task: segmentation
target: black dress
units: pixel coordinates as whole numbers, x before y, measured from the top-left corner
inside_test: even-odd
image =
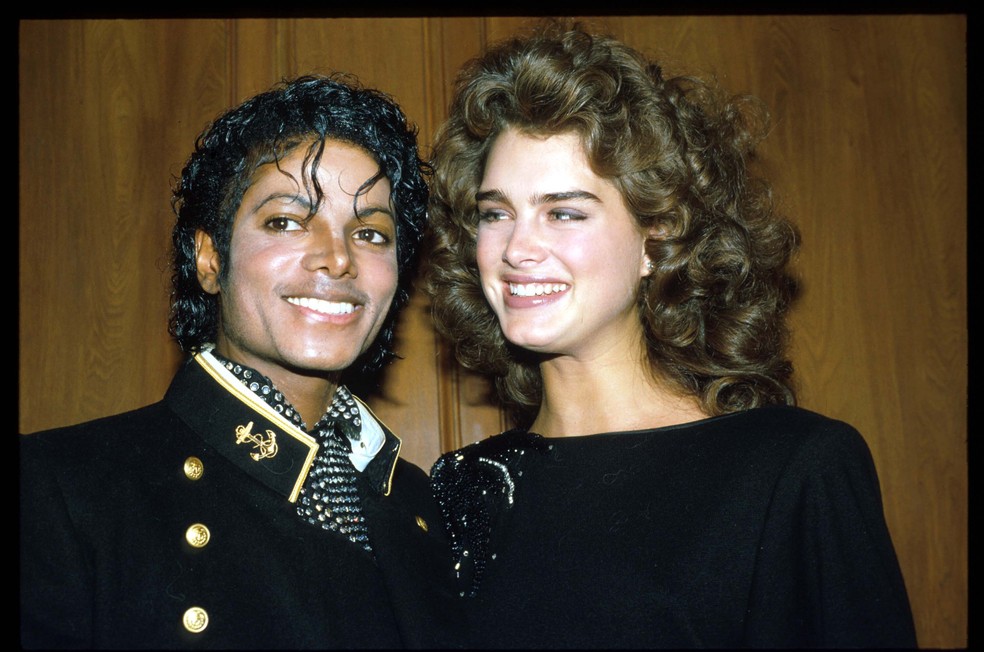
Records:
[[[462,593],[466,599],[476,647],[564,648],[741,647],[915,647],[916,639],[905,586],[884,518],[878,480],[868,448],[858,432],[850,426],[798,408],[770,407],[660,429],[549,439],[514,430],[442,456],[432,470],[432,484],[451,532]]]

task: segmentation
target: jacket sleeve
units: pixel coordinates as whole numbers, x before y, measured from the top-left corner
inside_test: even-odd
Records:
[[[20,554],[20,613],[21,643],[24,648],[74,648],[91,646],[91,613],[93,609],[91,559],[77,534],[62,491],[58,484],[54,462],[44,455],[46,440],[37,435],[20,435],[19,439],[20,455],[20,549],[31,554]]]

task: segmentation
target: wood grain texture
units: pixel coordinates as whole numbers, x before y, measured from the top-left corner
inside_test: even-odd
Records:
[[[167,256],[172,220],[169,203],[171,177],[179,173],[185,152],[201,125],[201,112],[215,112],[226,104],[224,41],[182,22],[122,23],[115,21],[27,21],[20,24],[21,56],[20,167],[20,427],[23,432],[72,423],[136,407],[161,396],[180,358],[166,333],[169,281]]]
[[[439,405],[442,451],[452,450],[502,431],[506,427],[504,415],[494,404],[491,384],[479,375],[465,370],[456,363],[451,348],[438,338],[436,355],[439,372]],[[432,97],[428,116],[432,134],[446,117],[455,78],[462,65],[481,51],[488,39],[486,20],[478,18],[449,18],[431,20],[428,25]]]
[[[660,58],[668,72],[713,75],[730,90],[759,95],[773,109],[774,129],[761,149],[763,170],[774,180],[782,210],[800,226],[805,244],[796,264],[806,290],[793,315],[793,354],[803,406],[852,423],[866,436],[879,470],[887,516],[913,604],[921,647],[966,647],[968,622],[968,436],[966,17],[961,15],[862,15],[591,16],[585,20]],[[529,26],[523,17],[428,17],[386,18],[22,21],[20,25],[19,428],[25,433],[115,413],[160,399],[181,356],[166,332],[169,284],[170,187],[201,128],[221,111],[282,78],[304,72],[345,70],[393,94],[419,128],[424,152],[445,114],[457,68],[486,44]],[[378,415],[404,438],[406,457],[426,468],[439,453],[499,431],[505,425],[481,378],[461,372],[430,326],[427,302],[418,291],[401,324],[397,351],[404,357],[389,368],[381,396],[371,398]]]

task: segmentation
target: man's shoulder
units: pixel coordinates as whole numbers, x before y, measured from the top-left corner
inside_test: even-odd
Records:
[[[29,433],[22,434],[22,437],[37,439],[48,439],[109,433],[141,427],[148,423],[165,419],[169,411],[162,400],[154,403],[123,412],[96,418],[73,424],[53,427]]]
[[[410,488],[420,490],[429,491],[429,479],[427,473],[418,465],[400,456],[394,465],[393,478],[394,487],[398,487],[404,489]]]
[[[124,412],[73,424],[20,435],[19,440],[22,453],[55,457],[59,456],[84,457],[104,454],[109,451],[139,443],[141,447],[153,446],[153,442],[163,440],[160,434],[180,427],[180,421],[162,401]]]

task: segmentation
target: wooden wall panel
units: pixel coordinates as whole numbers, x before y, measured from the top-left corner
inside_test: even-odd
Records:
[[[283,21],[267,19],[244,19],[226,21],[232,37],[232,45],[229,53],[231,85],[235,95],[229,99],[228,105],[232,106],[245,99],[265,90],[287,75],[288,63],[288,49],[285,45],[286,36]]]
[[[201,115],[215,112],[227,103],[224,36],[179,21],[154,23],[117,21],[28,21],[20,23],[20,259],[19,263],[20,429],[26,431],[73,423],[142,405],[161,396],[180,358],[166,332],[169,279],[166,255],[172,222],[169,201],[171,175],[179,174],[183,155],[201,124]]]
[[[440,341],[437,350],[439,377],[440,426],[442,450],[450,450],[479,440],[506,429],[505,415],[493,404],[491,384],[478,375],[464,370],[457,364],[449,347]],[[428,119],[433,133],[437,126],[446,116],[455,77],[462,64],[481,50],[488,39],[487,19],[471,18],[449,18],[429,21],[431,97]]]
[[[788,111],[791,117],[827,102],[834,108],[816,117],[817,127],[800,134],[798,149],[810,153],[810,165],[803,165],[791,152],[783,167],[793,189],[790,194],[807,243],[800,261],[808,288],[796,319],[796,348],[804,404],[853,422],[867,437],[879,468],[887,516],[916,608],[917,627],[923,644],[936,645],[967,616],[956,607],[967,600],[967,491],[966,170],[966,97],[962,27],[946,18],[878,17],[862,22],[841,18],[828,20],[810,32],[826,54],[825,66],[803,85],[804,102]],[[925,558],[932,548],[947,572]]]
[[[757,94],[772,107],[776,125],[761,151],[784,208],[803,230],[804,248],[796,264],[804,280],[805,296],[793,315],[793,350],[803,406],[851,422],[867,437],[879,470],[888,518],[911,595],[921,646],[949,648],[967,645],[967,518],[966,17],[961,15],[703,16],[599,16],[588,21],[663,59],[668,71],[716,75],[729,89]],[[420,128],[424,150],[445,113],[454,72],[487,43],[528,26],[522,17],[401,18],[22,21],[20,25],[20,208],[19,423],[22,433],[80,421],[151,403],[163,394],[180,355],[166,333],[168,278],[165,253],[172,221],[168,192],[199,130],[220,111],[288,75],[337,67],[393,94]],[[405,358],[392,365],[374,408],[404,438],[406,456],[426,468],[438,453],[496,432],[506,424],[487,398],[485,381],[458,369],[430,327],[425,299],[418,292],[401,325],[399,349]]]

